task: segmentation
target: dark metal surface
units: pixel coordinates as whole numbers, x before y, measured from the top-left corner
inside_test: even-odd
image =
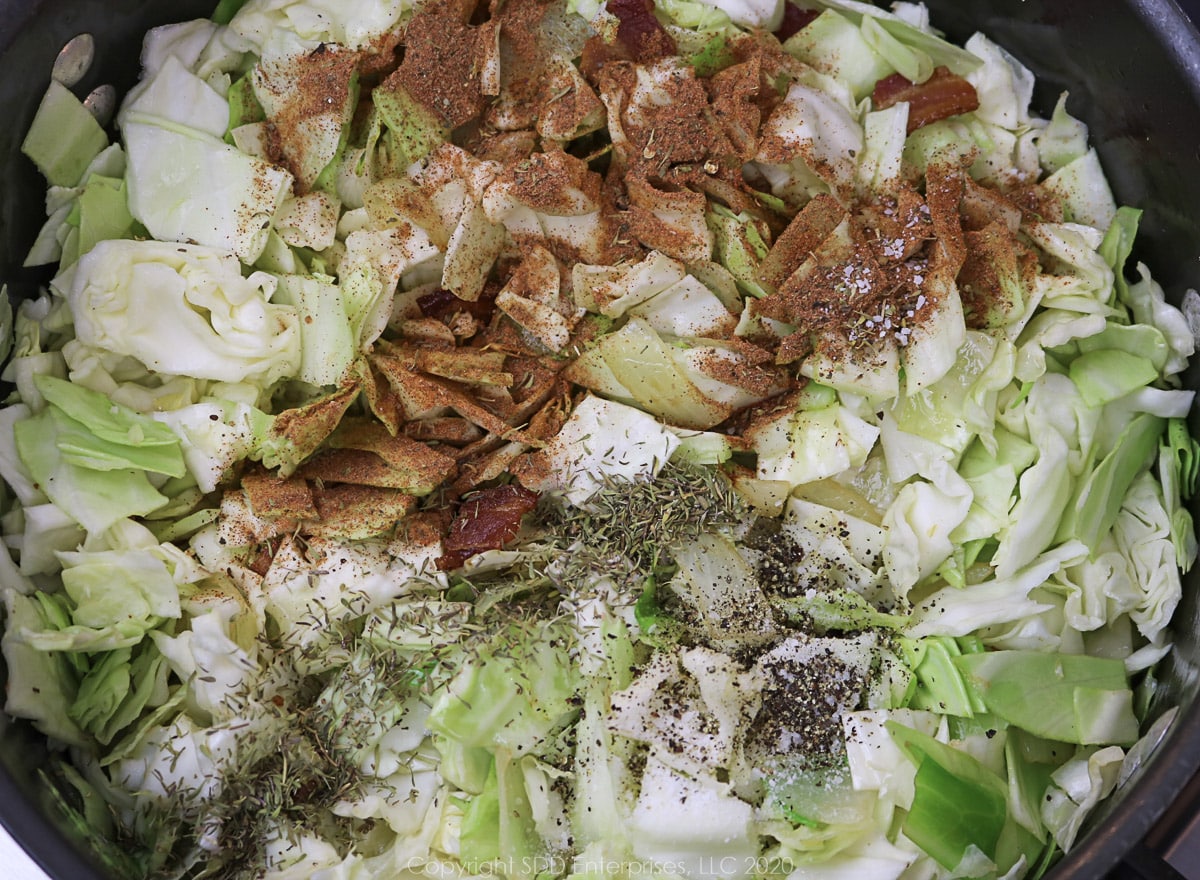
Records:
[[[1060,92],[1070,91],[1069,110],[1086,121],[1119,201],[1145,209],[1135,257],[1148,263],[1173,300],[1200,283],[1200,37],[1182,12],[1185,6],[1200,19],[1200,0],[1036,0],[928,0],[934,21],[956,39],[981,29],[1028,65],[1038,77],[1037,110],[1047,116]],[[148,26],[208,13],[216,0],[81,0],[0,0],[0,109],[6,124],[0,128],[0,159],[6,180],[0,202],[0,277],[17,293],[34,289],[42,277],[18,268],[41,223],[44,184],[19,152],[19,144],[39,100],[56,53],[69,38],[85,30],[96,35],[98,65],[78,86],[80,95],[106,81],[125,89],[136,76],[140,35]],[[1076,849],[1047,875],[1054,880],[1113,877],[1170,878],[1160,857],[1170,853],[1179,836],[1173,833],[1195,821],[1196,809],[1158,824],[1200,766],[1200,605],[1197,598],[1199,572],[1193,572],[1176,619],[1177,648],[1164,671],[1165,685],[1154,711],[1179,704],[1181,715],[1151,762],[1102,808]],[[89,857],[51,822],[36,772],[41,756],[22,725],[5,725],[0,716],[0,820],[52,878],[60,880],[104,880]],[[1193,366],[1185,378],[1191,387],[1200,387],[1200,367]]]
[[[1160,855],[1163,860],[1190,880],[1200,877],[1200,775],[1194,776],[1152,831],[1147,836],[1144,843],[1147,851]]]

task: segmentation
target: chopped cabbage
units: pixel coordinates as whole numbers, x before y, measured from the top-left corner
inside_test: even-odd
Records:
[[[115,240],[101,243],[78,262],[65,295],[76,316],[76,340],[88,348],[135,358],[156,373],[185,376],[224,382],[251,382],[266,390],[275,381],[294,375],[300,358],[300,327],[296,309],[271,302],[278,280],[264,273],[243,277],[236,259],[224,252],[196,245],[175,245],[162,242]],[[162,333],[163,313],[169,313],[170,334]]]
[[[590,880],[612,877],[1017,878],[1042,874],[1170,727],[1148,710],[1198,544],[1189,508],[1200,468],[1182,376],[1195,352],[1195,294],[1184,312],[1135,257],[1139,210],[1117,205],[1098,155],[1061,95],[1049,119],[1038,118],[1032,72],[983,33],[956,47],[935,30],[924,5],[833,0],[660,0],[656,3],[515,0],[476,7],[388,0],[222,0],[211,18],[156,28],[145,35],[141,76],[118,109],[115,144],[67,87],[50,85],[22,147],[47,180],[46,216],[26,263],[54,268],[45,291],[0,309],[11,394],[0,414],[0,560],[7,712],[48,738],[50,780],[69,822],[91,830],[115,876],[204,873],[267,880],[384,880],[421,875]]]

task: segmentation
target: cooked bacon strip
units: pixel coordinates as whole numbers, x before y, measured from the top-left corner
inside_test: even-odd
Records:
[[[269,570],[277,548],[271,540],[257,545],[249,559],[245,563],[246,567],[261,577],[265,576]]]
[[[952,73],[945,66],[938,66],[928,80],[923,83],[917,84],[896,73],[877,81],[872,97],[875,109],[885,109],[903,101],[909,102],[908,133],[936,121],[975,110],[979,107],[979,100],[974,86],[962,77]]]
[[[784,14],[780,25],[774,32],[779,41],[783,42],[804,28],[813,21],[821,14],[821,10],[803,9],[790,2],[784,2]]]
[[[609,0],[606,9],[618,18],[617,39],[631,54],[634,60],[644,63],[675,54],[676,48],[674,40],[654,15],[654,5],[652,0]]]
[[[458,313],[466,313],[484,322],[489,321],[494,311],[495,298],[499,287],[486,286],[478,299],[473,301],[463,300],[447,289],[439,287],[417,298],[417,304],[423,316],[444,320]]]
[[[479,491],[466,500],[460,507],[443,542],[444,555],[437,560],[437,568],[444,571],[459,568],[470,557],[485,550],[500,549],[515,537],[520,527],[523,516],[535,508],[539,497],[537,493],[514,484]]]

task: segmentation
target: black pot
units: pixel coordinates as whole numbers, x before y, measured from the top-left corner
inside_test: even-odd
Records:
[[[1200,288],[1200,35],[1175,0],[926,0],[934,22],[957,41],[980,29],[1019,58],[1037,75],[1036,109],[1047,117],[1061,91],[1070,91],[1069,111],[1086,122],[1119,202],[1144,209],[1134,258],[1146,262],[1174,302],[1189,288]],[[92,33],[97,43],[97,63],[78,88],[85,91],[105,82],[124,90],[137,78],[140,37],[149,26],[210,14],[216,0],[0,0],[0,158],[6,173],[0,200],[0,278],[18,296],[34,291],[45,276],[24,271],[19,266],[43,219],[44,182],[18,150],[60,47],[77,33]],[[1165,664],[1153,713],[1178,705],[1180,714],[1150,762],[1092,816],[1088,833],[1047,876],[1052,880],[1099,878],[1135,861],[1145,838],[1200,767],[1200,566],[1185,583],[1185,598],[1175,617],[1176,649]],[[0,821],[54,880],[106,880],[80,840],[58,824],[36,771],[44,755],[35,733],[0,716]],[[1184,377],[1189,388],[1200,388],[1200,365],[1195,364]],[[1199,18],[1200,0],[1180,0]],[[1117,876],[1135,876],[1135,868],[1126,867]]]

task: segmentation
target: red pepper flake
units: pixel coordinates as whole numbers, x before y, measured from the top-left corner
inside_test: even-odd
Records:
[[[938,66],[927,81],[917,84],[897,73],[877,81],[872,97],[875,109],[885,109],[903,101],[909,102],[908,133],[936,121],[975,110],[979,107],[979,100],[975,89],[966,79],[951,72],[945,66]]]
[[[654,15],[654,0],[609,0],[606,9],[618,18],[617,38],[638,62],[645,63],[676,54],[676,48],[674,40]]]
[[[783,18],[780,25],[774,32],[778,40],[782,43],[806,27],[820,15],[820,10],[802,9],[793,3],[785,1]]]
[[[522,517],[536,507],[539,494],[516,484],[512,484],[479,491],[469,496],[459,508],[443,541],[444,555],[437,560],[437,569],[445,571],[459,568],[471,556],[487,550],[500,549],[515,537],[520,528]]]

